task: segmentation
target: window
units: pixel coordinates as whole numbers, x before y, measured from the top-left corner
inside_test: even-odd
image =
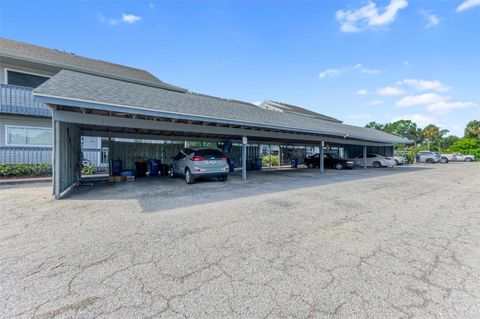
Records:
[[[29,127],[11,126],[6,126],[7,145],[37,146],[52,146],[52,132],[50,128]]]
[[[49,79],[48,77],[25,73],[8,70],[7,71],[7,84],[36,88],[37,87]]]

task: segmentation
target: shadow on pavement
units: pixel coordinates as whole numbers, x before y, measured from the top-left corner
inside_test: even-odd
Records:
[[[215,180],[203,180],[191,185],[187,185],[182,178],[154,177],[149,177],[138,179],[134,182],[114,183],[109,183],[105,181],[90,181],[83,183],[63,200],[87,200],[91,201],[102,200],[137,200],[144,212],[156,212],[208,203],[285,191],[348,181],[378,177],[385,177],[395,174],[407,173],[430,168],[419,166],[401,166],[393,168],[341,170],[326,170],[324,174],[320,174],[319,170],[302,168],[296,169],[277,169],[247,172],[248,178],[246,182],[241,180],[241,172],[231,173],[227,182],[219,182]]]

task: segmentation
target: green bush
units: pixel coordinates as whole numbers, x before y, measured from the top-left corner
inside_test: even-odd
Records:
[[[267,156],[263,156],[262,161],[263,165],[268,167],[271,162],[271,166],[278,166],[278,156],[271,156],[271,160],[269,155],[265,155]]]
[[[10,177],[31,176],[41,176],[50,175],[52,171],[52,164],[22,164],[4,163],[0,165],[0,176]]]
[[[449,152],[454,153],[462,153],[466,155],[475,155],[475,159],[479,161],[480,155],[480,140],[479,140],[475,138],[463,138],[453,143],[449,148]]]
[[[81,173],[84,175],[92,175],[96,173],[95,168],[89,165],[83,167]]]

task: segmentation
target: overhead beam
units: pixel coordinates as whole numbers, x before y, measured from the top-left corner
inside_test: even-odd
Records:
[[[211,134],[231,136],[244,136],[262,138],[276,140],[294,141],[312,144],[311,142],[318,142],[320,135],[311,135],[288,133],[250,130],[236,128],[208,126],[178,123],[163,122],[151,120],[135,119],[124,118],[112,116],[107,116],[64,111],[53,111],[53,116],[54,120],[79,124],[86,124],[113,127],[126,127],[139,129],[184,132],[187,137],[189,133]],[[365,145],[366,141],[361,141],[338,138],[320,136],[326,142],[340,144]],[[368,142],[367,145],[378,146],[382,146],[387,144],[381,143]]]

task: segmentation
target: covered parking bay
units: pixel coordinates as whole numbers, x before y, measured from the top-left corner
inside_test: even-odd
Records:
[[[54,166],[53,191],[55,198],[59,198],[79,182],[81,157],[80,144],[81,136],[178,141],[192,140],[199,141],[218,142],[228,140],[242,145],[242,178],[247,179],[247,144],[264,144],[293,145],[318,147],[322,155],[325,143],[332,145],[342,145],[352,153],[361,150],[363,154],[367,154],[367,147],[384,147],[393,150],[394,143],[409,143],[405,139],[373,130],[319,119],[297,114],[277,112],[262,109],[250,103],[207,96],[150,84],[142,84],[63,70],[35,90],[34,94],[37,99],[49,105],[53,109],[54,135]],[[323,156],[320,156],[321,161],[320,169],[323,173]]]

